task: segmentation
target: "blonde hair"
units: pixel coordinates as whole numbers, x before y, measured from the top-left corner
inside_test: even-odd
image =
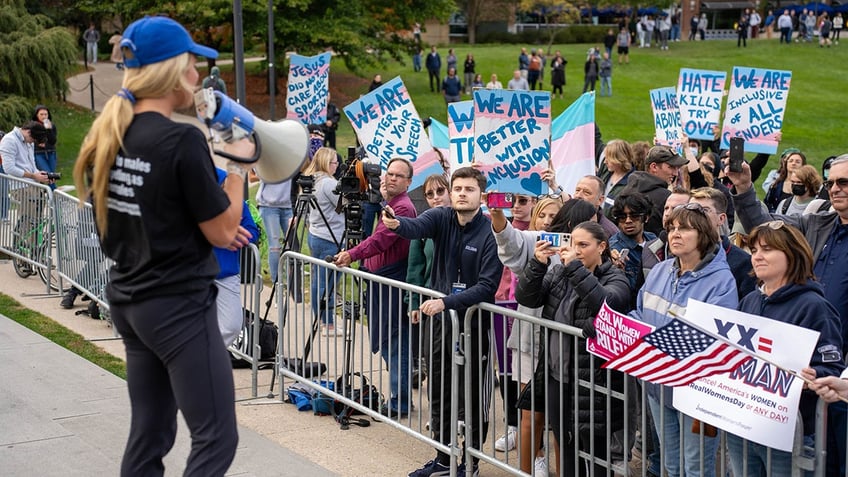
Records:
[[[625,171],[630,171],[634,166],[633,153],[630,144],[624,140],[616,139],[609,142],[604,149],[605,157]]]
[[[529,230],[537,230],[535,227],[535,223],[541,213],[547,206],[552,205],[557,205],[557,212],[561,209],[563,204],[561,200],[557,198],[558,199],[547,197],[538,201],[534,207],[531,213],[530,223]]]
[[[327,147],[321,147],[313,154],[313,158],[309,165],[303,173],[303,174],[308,176],[321,174],[330,175],[330,163],[337,158],[337,154],[334,149]]]
[[[113,96],[106,103],[101,114],[93,123],[83,142],[73,170],[74,181],[81,198],[93,200],[97,227],[101,237],[106,237],[108,221],[108,198],[110,174],[117,155],[123,146],[123,138],[134,117],[133,103],[126,99],[118,96]],[[185,73],[191,65],[189,52],[159,62],[138,68],[125,68],[122,87],[130,91],[137,100],[163,97],[174,92],[192,97],[195,86],[187,81]]]

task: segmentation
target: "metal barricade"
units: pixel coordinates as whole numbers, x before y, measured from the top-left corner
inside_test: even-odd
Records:
[[[109,269],[113,262],[106,257],[101,248],[92,206],[88,203],[80,204],[80,200],[63,191],[55,191],[53,195],[56,229],[57,268],[61,277],[96,302],[101,308],[101,317],[106,318],[109,307],[105,292],[109,277]]]
[[[53,193],[49,186],[0,173],[0,189],[3,199],[0,204],[0,250],[10,256],[16,273],[23,278],[38,274],[44,282],[48,294],[60,288],[55,263]]]
[[[547,458],[547,472],[557,472],[557,455],[564,466],[559,475],[637,476],[662,475],[666,449],[658,444],[670,437],[654,430],[675,429],[677,442],[692,438],[700,455],[708,455],[710,441],[717,449],[713,458],[700,460],[700,475],[722,476],[731,474],[726,432],[719,430],[716,437],[710,438],[704,425],[693,430],[692,419],[678,412],[664,412],[659,416],[652,415],[645,386],[635,379],[617,372],[600,369],[600,358],[589,356],[588,367],[592,372],[579,368],[579,347],[585,350],[586,342],[580,329],[491,304],[479,304],[465,313],[463,330],[473,330],[476,322],[481,330],[485,322],[489,328],[477,333],[465,333],[461,336],[462,348],[485,356],[486,344],[491,340],[491,359],[479,359],[475,365],[469,366],[467,351],[464,372],[464,391],[465,409],[478,413],[472,419],[466,417],[460,430],[466,444],[464,462],[476,459],[511,475],[533,475],[538,451]],[[805,475],[824,476],[825,435],[824,403],[819,400],[816,419],[815,443],[805,445],[799,416],[791,467],[792,477]],[[502,436],[507,443],[510,431],[514,432],[514,448],[504,452],[496,448],[496,440]],[[550,348],[557,349],[558,356],[569,356],[561,367],[551,366]],[[500,395],[491,396],[491,390],[479,383],[500,380]],[[680,445],[675,457],[684,476],[684,446]],[[659,469],[650,469],[649,456],[655,452]],[[659,395],[659,409],[665,409],[669,402]],[[515,412],[520,399],[526,410]],[[524,336],[524,340],[509,339],[510,334]],[[558,442],[556,428],[566,441]],[[672,415],[674,423],[665,422],[665,416]],[[517,382],[526,383],[524,394]],[[747,465],[748,458],[745,454],[742,465]],[[768,449],[767,454],[770,463],[772,451]]]
[[[235,342],[229,347],[229,351],[236,357],[249,363],[252,370],[251,390],[253,399],[258,396],[258,374],[261,358],[261,350],[259,338],[261,327],[261,295],[263,288],[263,281],[261,273],[261,258],[259,248],[254,244],[250,244],[241,249],[239,258],[241,277],[241,301],[244,318],[241,331]]]
[[[444,296],[437,292],[350,268],[339,268],[322,260],[287,251],[280,262],[279,274],[281,283],[275,291],[278,305],[280,331],[276,367],[280,382],[280,401],[285,398],[285,378],[293,379],[340,406],[346,405],[367,417],[377,419],[449,456],[454,470],[461,454],[457,446],[457,415],[458,393],[463,381],[457,370],[464,357],[456,345],[459,341],[459,321],[454,310],[424,320],[417,326],[408,326],[405,321],[407,304],[402,300],[411,293],[423,300]],[[353,388],[361,388],[364,379],[377,388],[384,397],[389,409],[384,410],[388,415],[354,400]],[[427,364],[429,375],[416,392],[413,386],[411,361],[422,358]],[[434,342],[451,351],[449,356],[434,351]],[[409,407],[403,412],[404,392],[409,394]],[[426,339],[415,341],[415,327]],[[438,369],[435,373],[451,380],[433,379],[433,372]],[[322,321],[328,324],[332,321],[333,328],[322,326]],[[434,407],[431,403],[435,400],[444,404]],[[348,424],[357,424],[358,419],[351,419]],[[394,324],[400,332],[392,332]]]

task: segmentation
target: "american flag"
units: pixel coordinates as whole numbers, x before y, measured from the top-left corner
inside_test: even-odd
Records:
[[[671,322],[642,337],[618,356],[606,362],[602,367],[621,371],[649,382],[671,386],[684,386],[701,378],[717,374],[731,372],[750,358],[747,354],[677,319],[673,319]]]

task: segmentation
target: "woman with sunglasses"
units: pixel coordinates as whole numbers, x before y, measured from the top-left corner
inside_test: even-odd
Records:
[[[725,252],[719,245],[719,234],[701,204],[693,202],[676,207],[671,213],[666,224],[668,248],[674,257],[658,264],[651,269],[637,297],[637,307],[630,314],[635,318],[657,327],[665,325],[673,319],[673,314],[684,315],[689,298],[733,309],[738,305],[736,283],[727,263]],[[683,423],[679,424],[680,413],[672,407],[672,388],[645,382],[650,409],[663,452],[665,469],[670,477],[692,477],[701,476],[700,469],[702,464],[705,477],[715,477],[715,457],[718,444],[718,437],[703,436],[704,453],[700,453],[701,435],[690,432],[693,422],[691,417],[683,415]],[[679,458],[682,446],[683,458]]]
[[[413,388],[418,388],[421,382],[426,379],[427,361],[427,356],[417,356],[422,348],[426,354],[430,348],[427,336],[428,326],[420,324],[422,317],[419,309],[421,301],[421,295],[412,292],[408,296],[408,303],[409,317],[412,324],[412,341],[411,346],[413,355],[412,364],[412,379],[411,384]],[[410,241],[410,246],[407,270],[407,283],[429,288],[434,250],[434,244],[432,239],[418,239]],[[434,174],[427,177],[423,185],[424,196],[430,208],[439,207],[451,207],[451,201],[448,181],[443,174]],[[419,341],[422,335],[422,329],[424,334],[423,344],[419,346]],[[429,319],[425,314],[422,318]]]
[[[578,379],[619,392],[624,391],[625,375],[601,369],[603,362],[589,353],[583,338],[595,336],[593,321],[605,300],[611,308],[625,312],[629,310],[630,288],[625,274],[612,263],[607,234],[597,222],[587,221],[576,225],[571,234],[571,243],[557,249],[542,240],[536,242],[533,256],[519,277],[516,295],[519,304],[533,308],[542,307],[543,318],[584,330],[581,337],[553,331],[544,332],[542,341],[546,351],[539,362],[534,384],[544,386],[548,402],[548,423],[552,428],[556,439],[557,475],[573,475],[575,469],[580,468],[579,475],[586,475],[586,462],[576,454],[578,449],[619,466],[626,459],[624,449],[609,444],[615,441],[613,436],[624,428],[624,403],[608,394],[578,384]],[[606,475],[610,469],[600,464],[594,464],[594,475]],[[558,257],[560,263],[551,264],[551,256]],[[576,436],[570,435],[575,425],[578,431]],[[542,376],[544,381],[536,382]]]
[[[835,308],[825,299],[822,286],[814,279],[812,251],[807,241],[798,229],[781,221],[772,221],[754,228],[749,236],[753,269],[759,288],[745,296],[738,307],[740,311],[792,324],[820,332],[819,338],[808,369],[808,377],[838,376],[843,367],[841,354],[842,344],[840,317]],[[728,433],[727,440],[733,474],[737,476],[749,476],[768,475],[772,477],[790,476],[792,468],[792,453],[769,448]],[[815,411],[817,395],[808,389],[801,394],[799,406],[802,417],[805,441],[811,443],[815,428]]]

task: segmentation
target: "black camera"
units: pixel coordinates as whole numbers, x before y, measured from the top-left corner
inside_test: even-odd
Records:
[[[301,193],[306,194],[312,194],[314,187],[314,176],[300,175],[296,181],[297,185],[301,187]]]
[[[345,164],[341,166],[342,172],[334,193],[342,196],[349,201],[366,201],[377,204],[383,200],[379,190],[382,171],[379,165],[362,162],[366,154],[362,148],[348,147],[348,158]]]
[[[61,179],[61,173],[59,172],[46,172],[47,178],[52,181],[56,181]]]

